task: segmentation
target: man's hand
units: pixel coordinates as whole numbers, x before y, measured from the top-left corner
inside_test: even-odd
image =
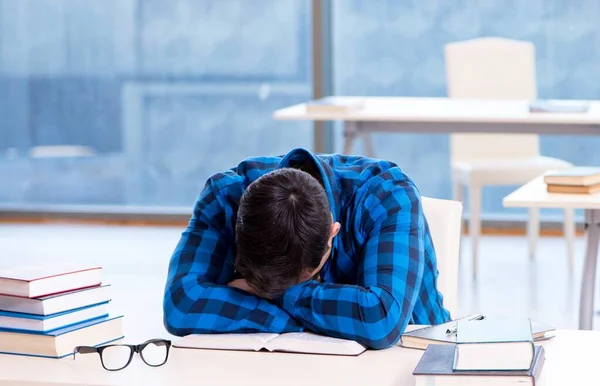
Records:
[[[228,285],[228,286],[239,289],[254,295],[256,296],[256,294],[252,288],[249,285],[245,279],[238,279],[231,281]]]

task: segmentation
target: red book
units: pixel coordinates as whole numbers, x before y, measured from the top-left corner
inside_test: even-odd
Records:
[[[98,266],[81,265],[66,263],[51,263],[42,265],[20,266],[12,268],[0,269],[0,294],[24,297],[29,298],[35,298],[68,291],[95,286],[101,284],[101,272],[102,268]]]

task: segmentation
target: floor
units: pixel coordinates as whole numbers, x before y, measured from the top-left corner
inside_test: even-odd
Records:
[[[139,342],[151,338],[168,336],[162,325],[162,297],[169,258],[178,239],[182,229],[174,227],[135,227],[89,226],[62,224],[42,225],[0,224],[0,269],[17,264],[28,264],[45,261],[68,260],[92,262],[103,266],[106,279],[112,286],[114,295],[110,310],[125,315],[125,331],[128,341]],[[560,328],[577,328],[579,288],[584,249],[584,238],[578,238],[576,246],[576,265],[572,277],[568,274],[565,241],[558,237],[545,237],[540,240],[536,259],[532,261],[527,254],[527,240],[523,237],[485,236],[480,243],[480,256],[478,276],[473,280],[471,268],[469,239],[464,239],[459,278],[459,315],[481,312],[503,315],[527,316],[539,322],[548,323]],[[595,323],[596,329],[600,329],[600,317],[596,316]]]

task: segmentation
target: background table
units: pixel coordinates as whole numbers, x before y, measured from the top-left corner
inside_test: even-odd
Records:
[[[600,194],[585,195],[581,194],[564,194],[548,193],[542,175],[534,180],[523,186],[504,198],[503,202],[504,206],[511,207],[544,208],[558,208],[585,209],[586,250],[581,287],[579,319],[579,328],[588,330],[593,328],[594,298],[594,292],[598,251],[598,243],[600,239]]]
[[[344,140],[343,153],[350,154],[354,143],[359,136],[365,140],[365,152],[367,156],[375,156],[370,133],[377,132],[444,133],[477,132],[484,133],[525,133],[573,135],[577,134],[600,135],[600,101],[591,101],[589,110],[585,113],[529,113],[529,100],[477,100],[438,98],[376,97],[341,97],[336,97],[339,101],[364,100],[366,106],[359,110],[337,113],[308,113],[304,103],[274,111],[273,118],[279,120],[344,121]],[[577,103],[581,101],[559,101],[563,103]]]
[[[149,385],[314,385],[399,385],[406,386],[415,385],[412,372],[424,351],[394,347],[383,351],[369,351],[357,357],[350,357],[277,353],[217,351],[184,349],[174,349],[168,363],[160,368],[146,367],[137,356],[129,367],[119,372],[108,372],[101,369],[97,357],[90,355],[82,356],[75,360],[69,359],[58,360],[0,355],[0,385]],[[546,348],[546,360],[540,383],[546,386],[581,385],[600,384],[600,376],[597,371],[597,356],[592,354],[600,344],[600,332],[559,330],[556,337],[541,344]]]

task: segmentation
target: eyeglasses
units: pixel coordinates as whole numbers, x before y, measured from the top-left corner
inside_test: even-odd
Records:
[[[116,344],[97,347],[87,346],[76,346],[73,353],[73,359],[75,359],[75,353],[81,354],[98,353],[103,367],[109,371],[115,371],[122,370],[130,364],[133,357],[134,353],[139,353],[141,358],[148,366],[157,367],[164,365],[167,361],[171,345],[171,341],[163,339],[152,339],[138,345]]]

